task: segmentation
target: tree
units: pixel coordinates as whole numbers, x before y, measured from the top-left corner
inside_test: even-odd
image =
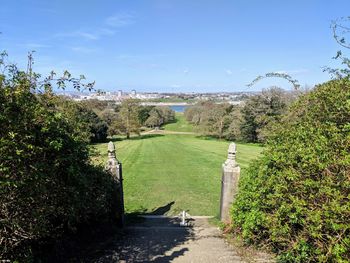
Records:
[[[157,106],[153,108],[152,109],[149,113],[149,117],[147,119],[145,123],[146,126],[151,127],[159,127],[164,124],[174,121],[175,117],[175,112],[168,107],[166,106]]]
[[[89,109],[94,111],[98,115],[109,107],[110,102],[106,101],[103,101],[95,99],[91,99],[83,101],[80,103],[85,107]]]
[[[160,127],[163,123],[164,125],[164,120],[163,113],[159,107],[155,107],[150,111],[149,116],[145,123],[146,126],[154,128],[155,127]]]
[[[229,126],[229,120],[230,122],[229,114],[232,108],[232,106],[228,104],[218,104],[211,108],[208,112],[206,117],[204,117],[205,122],[202,119],[202,122],[203,130],[208,132],[208,136],[209,135],[222,139],[224,134],[224,130]]]
[[[215,105],[213,102],[207,101],[205,102],[200,102],[197,104],[193,106],[187,108],[184,113],[186,120],[192,123],[196,126],[198,126],[202,123],[206,121],[208,117],[208,113],[210,109],[211,109],[216,106]]]
[[[243,139],[249,142],[264,142],[268,136],[270,130],[265,128],[279,120],[287,110],[289,104],[291,100],[291,96],[286,92],[279,88],[274,87],[262,91],[262,93],[251,97],[245,102],[243,107],[241,111],[242,115],[241,134]]]
[[[141,126],[139,118],[140,101],[136,99],[127,99],[122,102],[119,113],[122,121],[125,128],[126,137],[129,139],[132,132],[139,134],[140,134],[140,128]]]
[[[149,118],[151,110],[155,107],[153,106],[141,106],[139,112],[139,120],[141,124],[145,124],[146,120]]]
[[[83,130],[89,131],[88,136],[88,140],[91,142],[102,142],[106,140],[108,131],[108,127],[107,123],[96,114],[93,110],[89,108],[84,106],[84,104],[79,103],[66,99],[62,97],[53,97],[57,106],[60,110],[60,111],[69,116],[72,125],[79,125],[79,123],[83,123],[87,126]]]
[[[156,107],[160,112],[161,117],[162,115],[163,121],[162,125],[163,124],[167,123],[172,122],[175,120],[175,113],[170,107],[166,106],[158,106]]]
[[[224,135],[227,140],[232,141],[238,141],[242,140],[241,129],[242,118],[241,107],[237,106],[232,109],[231,113],[227,116],[229,125],[225,131]]]
[[[108,135],[111,136],[118,134],[118,131],[115,129],[113,124],[119,120],[119,118],[118,114],[114,109],[110,109],[106,108],[100,112],[99,117],[107,124],[108,128]]]
[[[155,116],[156,115],[151,115],[151,117],[150,115],[146,121],[145,120],[145,124],[148,128],[149,127],[153,128],[158,127],[160,126],[159,121],[160,123],[159,117]]]

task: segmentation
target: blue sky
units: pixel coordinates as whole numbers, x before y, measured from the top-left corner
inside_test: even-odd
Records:
[[[283,1],[267,0],[132,0],[75,1],[59,0],[0,0],[0,48],[8,51],[10,60],[22,67],[26,65],[27,51],[36,50],[34,70],[45,75],[52,70],[59,72],[67,69],[77,76],[83,74],[91,81],[96,80],[96,88],[107,90],[128,90],[168,92],[192,92],[239,91],[257,90],[276,84],[288,89],[292,87],[288,83],[271,79],[262,81],[252,88],[245,86],[258,75],[268,72],[287,72],[300,81],[301,85],[312,85],[326,81],[331,77],[320,68],[326,65],[336,65],[332,59],[339,47],[333,39],[329,23],[336,18],[350,15],[350,0],[287,0]]]

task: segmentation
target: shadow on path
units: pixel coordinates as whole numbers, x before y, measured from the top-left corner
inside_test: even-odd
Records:
[[[159,207],[151,212],[147,214],[152,215],[164,215],[168,212],[169,212],[173,204],[174,206],[175,202],[176,201],[173,201],[163,206]]]
[[[179,248],[185,242],[194,238],[194,235],[191,227],[179,227],[180,219],[178,218],[140,218],[140,220],[132,220],[138,215],[163,215],[167,213],[175,202],[174,201],[157,208],[151,212],[147,213],[140,211],[139,212],[127,215],[127,218],[133,219],[128,221],[126,227],[121,234],[115,236],[111,243],[97,254],[103,255],[104,256],[95,258],[94,262],[159,262],[170,262],[176,258],[184,255],[184,253],[189,249],[185,247]]]

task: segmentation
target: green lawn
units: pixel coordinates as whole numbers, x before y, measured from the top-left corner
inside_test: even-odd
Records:
[[[176,116],[176,121],[173,123],[167,124],[163,126],[165,130],[183,132],[193,132],[193,126],[186,121],[183,113],[178,113],[177,111]]]
[[[191,215],[217,215],[219,206],[221,177],[221,166],[226,158],[229,142],[197,138],[193,135],[146,135],[139,139],[135,138],[130,140],[116,141],[117,157],[123,164],[125,203],[127,213],[136,212],[151,212],[168,204],[174,202],[168,214],[176,214],[183,210],[188,210]],[[258,146],[238,144],[237,148],[238,152],[237,159],[243,169],[247,167],[248,163],[257,157],[262,148]],[[100,160],[106,161],[107,144],[99,144],[95,146],[101,154]]]

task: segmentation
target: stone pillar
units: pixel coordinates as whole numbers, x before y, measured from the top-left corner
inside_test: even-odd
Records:
[[[108,145],[108,159],[106,165],[106,169],[112,176],[114,180],[114,194],[115,194],[112,205],[113,206],[112,210],[114,215],[113,215],[115,219],[118,226],[123,227],[124,225],[124,206],[123,185],[122,168],[122,164],[117,160],[116,155],[115,147],[113,142],[109,142]]]
[[[230,210],[236,194],[238,190],[238,185],[240,174],[240,168],[236,162],[236,147],[235,143],[230,143],[228,150],[228,155],[227,160],[223,163],[222,168],[222,184],[221,191],[220,214],[220,220],[223,222],[228,223],[231,221],[230,216]]]

